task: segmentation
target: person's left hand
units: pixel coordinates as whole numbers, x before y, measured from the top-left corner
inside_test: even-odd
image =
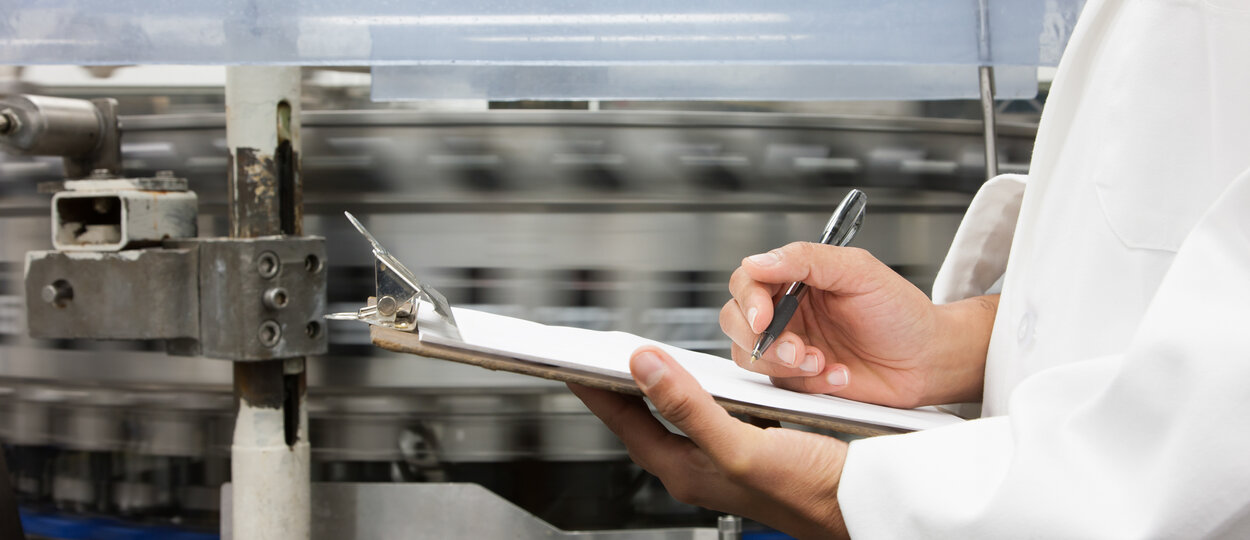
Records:
[[[683,502],[753,519],[800,538],[847,537],[847,533],[837,501],[837,490],[848,445],[831,437],[781,428],[760,429],[731,417],[678,363],[657,347],[643,347],[633,353],[630,365],[633,377],[661,414],[690,438],[671,433],[654,417],[642,399],[569,383],[570,388],[625,444],[633,461],[659,478],[672,496]]]

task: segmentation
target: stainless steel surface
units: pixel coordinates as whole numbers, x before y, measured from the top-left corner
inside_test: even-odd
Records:
[[[355,313],[338,313],[327,315],[326,319],[346,321],[356,320],[370,324],[405,331],[416,330],[415,322],[421,299],[429,303],[443,324],[437,331],[456,340],[460,336],[452,310],[445,296],[431,285],[420,280],[400,261],[384,248],[350,212],[345,212],[345,216],[353,226],[371,244],[373,257],[376,305],[362,307]]]
[[[0,147],[13,152],[34,155],[64,156],[64,176],[70,178],[83,178],[98,169],[120,174],[121,158],[116,101],[111,99],[84,100],[32,95],[0,95],[0,115],[6,119],[4,129],[0,129]]]
[[[640,540],[713,540],[721,538],[713,528],[662,528],[592,531],[567,531],[556,528],[479,485],[455,483],[387,484],[337,482],[312,484],[312,539],[317,540],[388,540],[399,536],[410,539],[497,538],[531,539]],[[222,487],[222,540],[234,538],[230,525],[233,511],[230,494],[232,486],[228,484]]]

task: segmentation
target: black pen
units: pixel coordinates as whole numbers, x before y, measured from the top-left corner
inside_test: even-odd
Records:
[[[846,246],[861,226],[865,213],[867,198],[864,193],[853,188],[840,203],[827,223],[819,241],[822,244]],[[751,363],[760,358],[787,326],[797,309],[799,303],[808,291],[807,285],[801,282],[793,282],[787,289],[776,305],[771,322],[758,339],[751,354]]]

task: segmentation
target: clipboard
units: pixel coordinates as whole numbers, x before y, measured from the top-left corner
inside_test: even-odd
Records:
[[[376,296],[357,312],[326,315],[328,319],[361,321],[371,325],[371,342],[382,349],[581,385],[637,396],[643,394],[628,372],[628,350],[647,342],[666,349],[693,374],[721,406],[731,413],[862,436],[895,434],[962,422],[957,416],[930,408],[926,410],[903,410],[860,403],[834,397],[804,394],[774,387],[764,376],[743,370],[728,360],[661,344],[628,334],[555,327],[467,309],[453,309],[436,289],[421,281],[374,239],[356,219],[347,213],[354,226],[372,243],[375,257]],[[612,365],[578,360],[599,355],[604,350],[614,350]],[[566,342],[565,337],[575,342],[572,350],[550,351],[547,342]],[[457,315],[469,326],[461,328]],[[504,339],[509,335],[532,339]]]
[[[452,361],[481,367],[495,371],[504,371],[607,390],[629,395],[642,396],[642,392],[635,382],[567,367],[541,364],[526,360],[420,341],[419,333],[405,332],[374,326],[371,330],[371,340],[374,345],[386,350]],[[877,425],[775,408],[714,396],[715,400],[731,413],[845,433],[865,436],[904,433],[912,430]]]

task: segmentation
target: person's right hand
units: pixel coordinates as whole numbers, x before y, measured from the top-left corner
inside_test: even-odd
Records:
[[[745,259],[731,277],[729,288],[733,297],[720,312],[720,325],[733,342],[732,358],[744,368],[771,376],[775,385],[799,391],[830,394],[866,402],[909,408],[925,405],[979,400],[983,383],[984,362],[998,297],[989,295],[940,306],[933,304],[923,292],[864,250],[800,242]],[[772,319],[775,300],[792,281],[802,281],[811,288],[785,330],[759,361],[750,362],[750,352],[757,338]]]

